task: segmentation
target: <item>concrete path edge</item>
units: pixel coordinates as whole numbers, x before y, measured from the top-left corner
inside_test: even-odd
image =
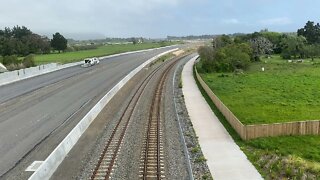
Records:
[[[215,180],[258,180],[263,179],[259,173],[231,137],[220,121],[213,112],[202,95],[193,76],[193,69],[194,63],[198,57],[198,55],[187,62],[184,67],[182,72],[183,92],[187,109],[194,129],[199,139],[198,139],[203,153],[207,161],[210,172]]]

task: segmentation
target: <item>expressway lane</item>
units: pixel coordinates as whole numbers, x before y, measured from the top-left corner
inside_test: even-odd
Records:
[[[50,153],[56,145],[62,140],[64,136],[100,98],[127,74],[132,70],[148,59],[160,53],[173,48],[162,49],[110,58],[101,61],[99,65],[88,68],[82,68],[78,66],[65,69],[33,78],[0,87],[0,176],[15,166],[39,144],[45,147],[43,140],[50,136],[55,132],[59,132],[59,129],[69,125],[69,129],[57,138],[53,138],[54,142],[50,142],[51,146],[46,147],[46,154]],[[35,155],[34,158],[43,158]],[[36,161],[42,159],[32,159]]]

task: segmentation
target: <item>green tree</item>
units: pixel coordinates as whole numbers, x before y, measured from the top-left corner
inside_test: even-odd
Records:
[[[67,46],[67,39],[59,33],[58,32],[54,34],[53,35],[53,39],[51,40],[51,44],[50,42],[52,48],[59,51],[59,54],[61,50],[62,51],[66,50]]]
[[[218,36],[213,38],[212,45],[214,49],[218,49],[226,46],[227,45],[232,44],[233,42],[233,41],[230,36],[224,34],[220,36]]]
[[[273,45],[273,52],[278,54],[282,52],[281,45],[281,39],[283,38],[283,34],[281,33],[275,32],[271,32],[268,31],[264,32],[260,32],[262,36],[263,37],[269,40]]]
[[[133,37],[132,36],[131,41],[134,45],[136,45],[138,41],[137,40],[137,39]]]
[[[21,26],[16,26],[12,28],[11,32],[13,37],[17,39],[21,39],[21,38],[26,36],[34,34],[29,30],[29,29],[24,26],[20,27]]]
[[[307,41],[305,37],[301,36],[295,36],[289,35],[287,36],[286,36],[282,39],[281,44],[283,50],[281,56],[285,59],[289,59],[292,57],[296,59],[297,57],[302,58],[306,57],[305,56],[305,46]]]
[[[7,56],[12,55],[17,53],[17,50],[16,45],[18,44],[16,40],[16,39],[9,37],[4,37],[0,39],[1,47],[0,52],[1,50],[1,55],[3,56]]]
[[[50,53],[51,49],[50,40],[48,37],[44,36],[40,37],[41,39],[41,41],[39,41],[41,50],[41,53],[46,54]]]
[[[3,56],[14,55],[14,54],[22,56],[25,56],[31,53],[42,53],[50,51],[50,45],[49,41],[37,34],[31,32],[30,30],[23,26],[22,27],[18,26],[16,26],[11,29],[7,27],[3,30],[0,30],[0,54]]]
[[[299,36],[304,36],[309,44],[313,44],[320,43],[320,25],[319,23],[315,24],[311,21],[308,21],[304,27],[305,28],[298,29],[298,31],[297,32]]]
[[[268,54],[271,54],[273,50],[273,45],[267,38],[263,37],[258,37],[256,38],[255,38],[250,41],[253,52],[253,58],[255,61],[259,61],[260,60],[260,56]]]
[[[215,50],[211,47],[202,47],[198,49],[198,52],[200,56],[201,62],[201,69],[205,71],[206,72],[231,72],[240,69],[244,70],[248,68],[250,63],[250,55],[252,54],[252,50],[249,44],[245,43],[240,43],[242,44],[230,44],[223,47],[219,49]]]
[[[314,58],[320,55],[320,51],[319,47],[320,49],[319,45],[306,45],[304,49],[306,57],[308,57],[312,59],[313,62],[314,60]]]
[[[200,57],[201,61],[201,69],[206,72],[214,72],[216,69],[216,62],[214,60],[214,55],[215,53],[213,48],[209,46],[202,46],[198,48],[198,53]]]
[[[223,55],[225,56],[221,59],[220,60],[224,65],[221,71],[226,71],[230,72],[235,70],[238,69],[246,70],[249,66],[250,62],[250,53],[251,51],[249,45],[245,44],[231,44],[221,49],[221,53],[225,54]],[[219,57],[216,58],[219,59]]]

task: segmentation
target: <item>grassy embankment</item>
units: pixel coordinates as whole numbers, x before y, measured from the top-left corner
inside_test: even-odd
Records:
[[[257,124],[283,122],[306,120],[315,120],[320,119],[320,113],[319,109],[320,105],[320,64],[312,64],[311,62],[295,63],[288,63],[285,61],[276,59],[264,59],[262,63],[255,63],[242,75],[235,75],[232,73],[219,73],[201,74],[204,80],[217,95],[244,124]],[[264,72],[261,71],[261,67],[265,68]],[[320,60],[315,61],[320,63]]]
[[[131,51],[141,50],[146,49],[156,48],[169,45],[177,44],[176,42],[170,43],[171,42],[166,42],[164,43],[145,43],[133,45],[134,44],[112,45],[107,45],[96,48],[98,49],[80,51],[70,52],[61,53],[57,53],[41,55],[37,55],[35,56],[35,60],[36,64],[44,64],[53,62],[64,63],[68,63],[78,61],[88,57],[91,57],[98,56],[96,57],[110,55],[120,53]]]
[[[221,99],[236,115],[245,124],[282,122],[313,119],[320,119],[320,112],[317,112],[320,103],[319,99],[320,95],[318,91],[320,87],[320,66],[309,61],[302,63],[288,63],[277,56],[271,59],[263,59],[263,62],[253,64],[247,72],[243,75],[224,74],[221,78],[221,73],[201,74],[204,79],[207,83]],[[320,136],[292,136],[265,138],[261,138],[244,142],[240,138],[228,123],[203,90],[201,91],[212,109],[229,132],[236,142],[263,176],[267,179],[281,179],[285,178],[294,179],[302,179],[303,177],[309,179],[315,179],[320,176]],[[261,67],[265,67],[265,72],[261,72]],[[318,58],[315,63],[320,61]]]

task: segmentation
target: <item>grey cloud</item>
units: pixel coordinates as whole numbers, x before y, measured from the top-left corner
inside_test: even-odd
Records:
[[[98,34],[102,34],[106,36],[141,36],[148,31],[148,36],[156,36],[156,34],[151,33],[159,21],[164,21],[160,18],[166,18],[165,12],[161,12],[164,7],[168,8],[177,6],[184,1],[180,0],[124,0],[122,1],[110,0],[30,0],[26,1],[20,0],[9,0],[11,1],[2,2],[2,7],[8,7],[0,11],[0,27],[19,25],[24,25],[35,31],[42,32],[50,32],[52,33],[57,31],[69,34],[73,33],[76,34],[86,34],[91,33]]]

